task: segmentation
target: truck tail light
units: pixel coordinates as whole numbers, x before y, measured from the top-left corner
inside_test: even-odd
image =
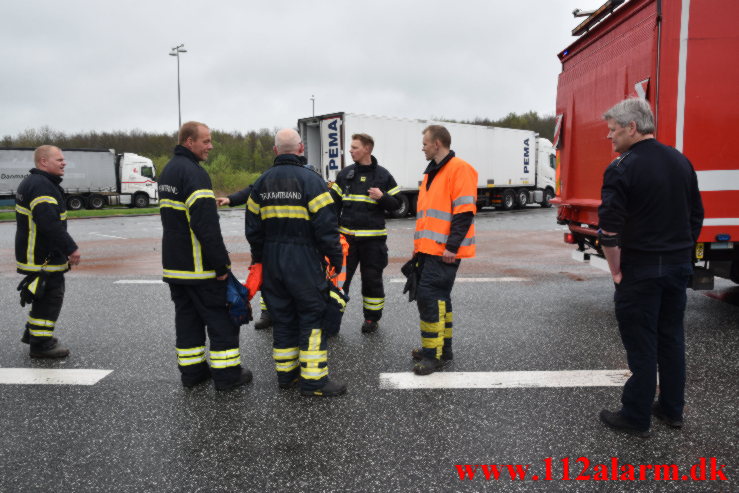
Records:
[[[569,232],[565,232],[567,233],[564,233],[564,242],[568,244],[575,244],[576,242],[575,238],[573,233]]]

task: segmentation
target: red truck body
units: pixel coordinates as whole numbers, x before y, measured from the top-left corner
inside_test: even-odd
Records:
[[[656,139],[683,152],[691,161],[697,173],[705,211],[705,221],[696,248],[696,257],[705,276],[711,279],[713,274],[739,281],[739,152],[735,140],[739,126],[739,29],[736,22],[739,17],[739,2],[720,0],[632,0],[595,20],[589,30],[558,55],[562,63],[562,71],[559,76],[556,107],[558,125],[554,141],[558,151],[558,196],[553,202],[559,205],[558,220],[571,228],[566,240],[578,244],[581,251],[588,247],[599,251],[596,236],[602,179],[605,168],[615,158],[602,114],[614,104],[627,97],[646,97],[655,113]],[[614,7],[608,1],[600,10]]]

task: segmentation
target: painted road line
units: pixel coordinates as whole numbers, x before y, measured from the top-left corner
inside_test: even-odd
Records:
[[[456,278],[454,283],[476,283],[499,282],[523,282],[530,281],[530,278],[512,277],[503,277],[485,278],[479,277],[481,278]],[[395,283],[405,283],[407,278],[393,278],[388,282]]]
[[[120,280],[114,281],[114,284],[161,284],[165,283],[161,280],[137,280],[133,279],[135,280]]]
[[[125,237],[123,237],[110,235],[93,232],[88,233],[91,235],[95,235],[109,238],[120,239],[129,239]]]
[[[631,374],[628,370],[569,370],[567,371],[522,371],[500,372],[439,372],[424,376],[418,376],[411,372],[395,373],[380,373],[380,388],[385,389],[457,389],[512,388],[579,387],[622,387]]]
[[[0,384],[15,385],[84,385],[89,386],[94,385],[113,371],[111,370],[83,369],[57,369],[11,368],[0,368]]]

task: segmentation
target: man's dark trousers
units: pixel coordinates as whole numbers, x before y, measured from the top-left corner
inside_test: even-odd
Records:
[[[659,403],[665,414],[672,418],[682,418],[684,402],[685,372],[685,349],[683,320],[687,297],[686,290],[692,270],[691,263],[646,265],[621,265],[623,279],[616,289],[614,298],[616,315],[623,344],[626,351],[628,364],[632,374],[623,388],[621,414],[640,429],[648,429],[651,421],[651,409],[656,390],[658,370],[660,388]]]
[[[40,300],[33,301],[26,326],[30,336],[29,342],[35,349],[44,350],[54,346],[53,337],[53,332],[62,307],[65,293],[65,280],[64,273],[48,273],[46,279],[45,290],[43,296]]]
[[[347,273],[343,287],[344,293],[349,293],[350,284],[359,264],[362,285],[363,311],[365,320],[376,321],[381,320],[385,296],[382,276],[385,268],[388,264],[388,251],[386,242],[387,236],[360,238],[356,238],[350,235],[346,235],[349,246],[349,251],[346,262]]]

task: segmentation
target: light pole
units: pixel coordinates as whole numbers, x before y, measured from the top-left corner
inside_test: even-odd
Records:
[[[312,103],[312,116],[315,116],[315,95],[312,95],[310,99],[311,99]]]
[[[181,115],[180,92],[180,66],[179,57],[180,53],[185,53],[188,51],[184,48],[183,50],[184,44],[181,44],[172,48],[169,55],[177,58],[177,85],[178,107],[178,130],[181,126]]]

